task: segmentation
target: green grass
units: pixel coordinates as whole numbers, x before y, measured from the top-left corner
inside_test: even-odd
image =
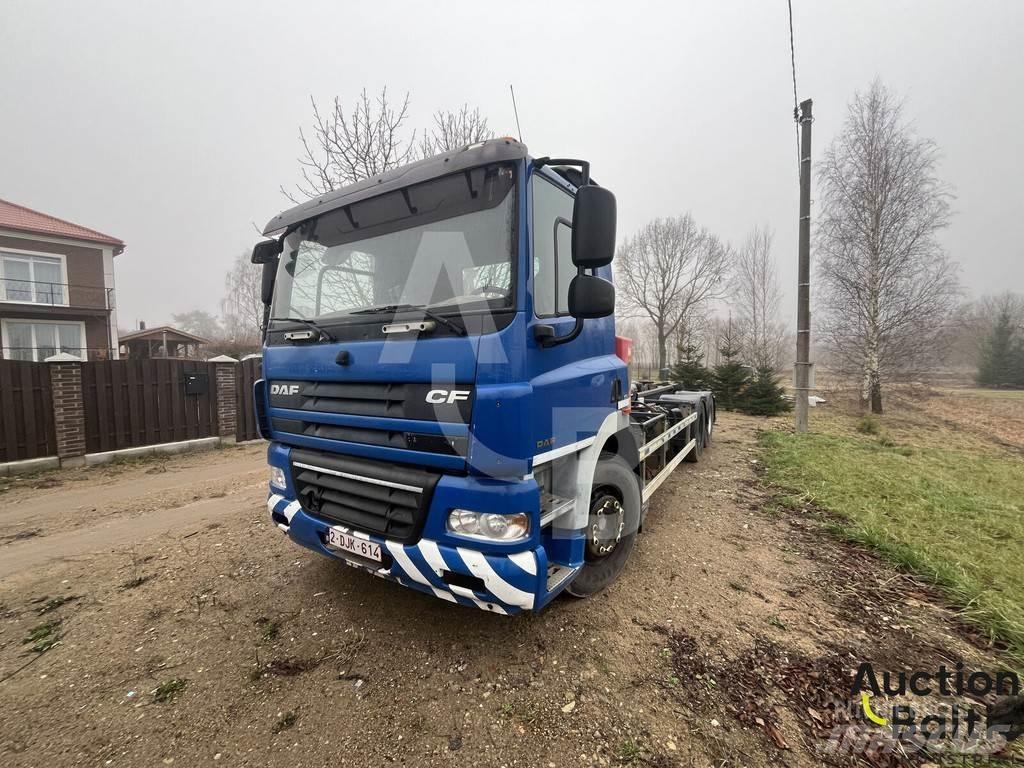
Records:
[[[887,440],[849,435],[767,432],[761,436],[768,481],[796,497],[839,515],[838,533],[880,551],[901,566],[917,572],[945,588],[967,619],[1008,643],[1015,656],[1024,660],[1024,461],[1012,454],[979,455],[933,446],[898,446]]]

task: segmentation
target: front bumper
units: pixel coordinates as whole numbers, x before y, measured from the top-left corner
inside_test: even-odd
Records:
[[[424,537],[414,544],[403,544],[329,523],[306,512],[297,501],[272,491],[267,503],[275,523],[295,542],[323,555],[341,560],[351,566],[450,602],[502,614],[513,614],[525,610],[537,610],[547,603],[568,583],[568,579],[559,579],[558,589],[548,592],[548,559],[543,544],[523,551],[507,553],[483,553],[470,546],[453,546]],[[385,563],[377,563],[325,546],[325,538],[328,527],[377,543],[385,557]],[[452,581],[472,582],[477,587],[462,586]]]

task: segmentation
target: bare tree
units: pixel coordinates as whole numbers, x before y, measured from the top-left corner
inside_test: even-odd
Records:
[[[770,368],[774,370],[779,366],[786,327],[779,319],[780,306],[782,294],[778,279],[776,264],[772,252],[773,234],[769,228],[755,227],[749,234],[744,245],[735,258],[732,281],[732,296],[736,311],[736,327],[742,358],[746,363],[756,368]]]
[[[955,267],[940,246],[936,235],[949,223],[951,191],[936,176],[937,147],[932,141],[918,137],[902,117],[902,106],[877,79],[866,92],[853,95],[842,131],[827,150],[821,168],[822,209],[817,240],[823,319],[820,331],[837,358],[860,373],[862,407],[882,413],[882,380],[927,367],[935,363],[959,292]]]
[[[259,346],[264,309],[261,294],[262,273],[260,267],[250,264],[250,256],[248,252],[242,252],[236,259],[231,269],[225,276],[225,295],[221,302],[224,335],[227,340],[250,346]]]
[[[666,367],[668,342],[684,320],[696,312],[701,311],[708,302],[722,295],[731,258],[731,249],[716,236],[697,226],[689,213],[680,217],[652,220],[621,246],[616,259],[618,270],[617,285],[626,304],[651,320],[654,325],[657,343],[659,369]]]
[[[339,97],[335,97],[332,109],[324,114],[315,99],[311,97],[314,123],[311,137],[300,127],[299,134],[304,153],[299,159],[303,182],[297,185],[293,194],[282,187],[282,193],[294,202],[314,197],[407,163],[414,156],[415,132],[408,138],[404,136],[409,107],[408,92],[397,106],[391,104],[385,87],[376,98],[371,98],[364,89],[351,112],[347,112]]]
[[[488,128],[487,119],[481,115],[479,108],[470,109],[466,103],[457,111],[438,111],[434,116],[434,125],[432,129],[424,132],[420,147],[422,157],[428,157],[489,139],[494,138],[494,132]]]

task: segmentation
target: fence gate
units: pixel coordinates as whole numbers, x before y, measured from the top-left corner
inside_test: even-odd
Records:
[[[237,404],[236,433],[236,441],[254,440],[259,437],[256,425],[253,390],[254,382],[262,377],[262,357],[253,355],[242,360],[237,369],[236,378],[236,400]]]
[[[49,456],[56,454],[56,442],[49,366],[33,362],[12,360],[0,360],[0,463]]]
[[[86,451],[90,453],[215,436],[217,429],[214,364],[203,361],[168,359],[130,359],[82,362],[82,384],[86,427]]]

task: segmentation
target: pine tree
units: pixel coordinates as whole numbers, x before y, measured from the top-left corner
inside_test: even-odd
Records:
[[[742,394],[739,410],[747,414],[768,416],[781,414],[790,411],[793,406],[784,396],[784,392],[774,371],[770,366],[758,367],[754,378]]]
[[[696,391],[711,389],[711,373],[704,364],[704,355],[696,345],[688,342],[680,344],[677,348],[677,361],[670,371],[672,380],[678,382],[685,390]]]
[[[980,385],[994,387],[1011,384],[1024,385],[1024,361],[1021,360],[1022,346],[1014,341],[1015,329],[1012,314],[1008,308],[1004,308],[999,312],[995,323],[982,345],[977,381]]]
[[[718,406],[727,410],[736,410],[742,403],[742,395],[751,378],[749,370],[739,359],[740,352],[731,321],[730,321],[722,335],[719,351],[721,362],[712,370],[712,386]]]

